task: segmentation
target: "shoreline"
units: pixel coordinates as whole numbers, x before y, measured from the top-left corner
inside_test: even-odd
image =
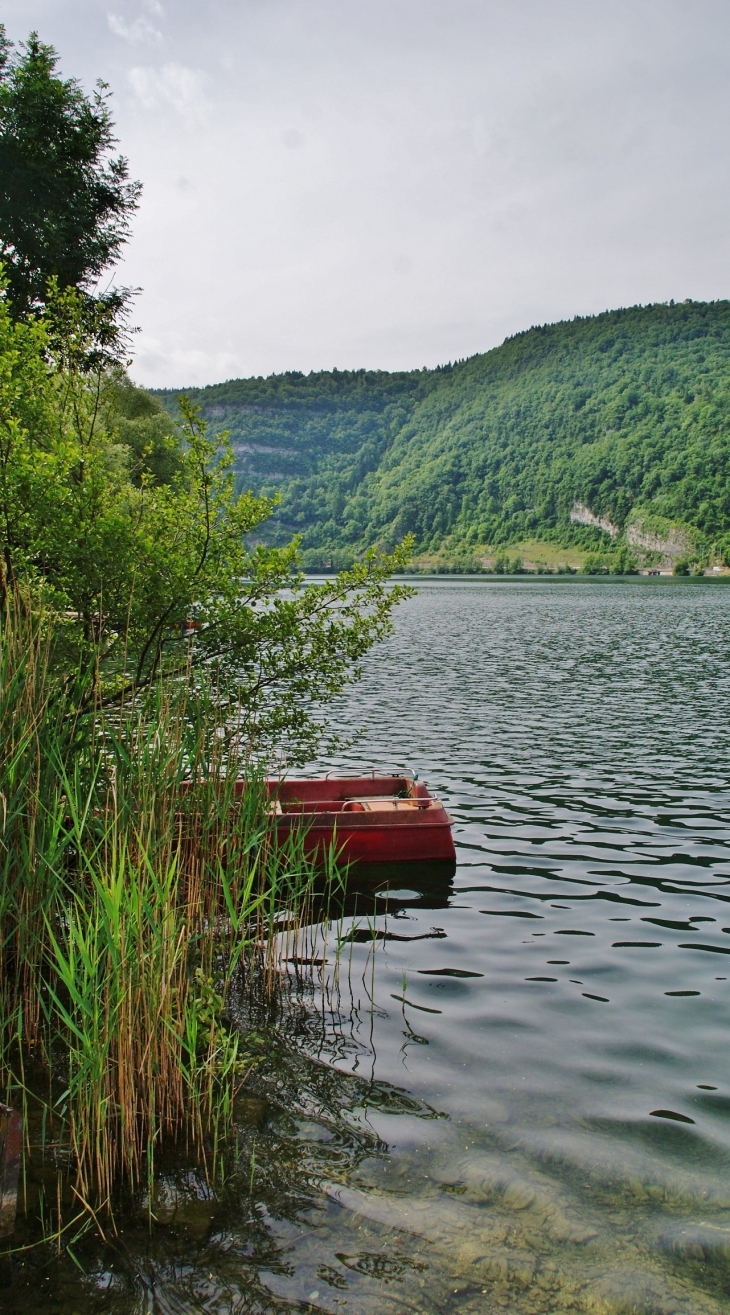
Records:
[[[443,571],[439,572],[413,572],[395,573],[393,578],[410,584],[458,581],[471,584],[476,583],[492,584],[509,583],[593,583],[610,584],[614,583],[671,584],[730,584],[730,572],[697,576],[674,575],[668,572],[657,575],[645,571],[626,575],[603,574],[532,572],[508,573]],[[305,572],[304,576],[308,581],[327,580],[332,578],[336,572]]]

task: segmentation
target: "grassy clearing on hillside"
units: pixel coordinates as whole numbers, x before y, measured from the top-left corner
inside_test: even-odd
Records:
[[[472,549],[450,552],[448,544],[440,554],[418,554],[414,557],[413,566],[417,571],[446,570],[460,573],[468,569],[475,572],[494,571],[497,564],[503,572],[506,564],[514,565],[519,562],[519,569],[531,572],[545,570],[561,573],[581,570],[588,555],[587,551],[576,548],[563,548],[556,544],[533,539],[515,543],[507,547],[478,544]]]
[[[513,545],[510,552],[521,557],[526,569],[536,569],[542,566],[556,572],[567,567],[580,571],[589,553],[576,547],[565,548],[555,544],[534,539],[527,539]],[[492,549],[491,556],[496,557],[496,551]]]

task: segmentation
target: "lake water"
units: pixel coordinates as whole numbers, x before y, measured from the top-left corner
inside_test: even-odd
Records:
[[[393,637],[366,661],[364,679],[334,710],[338,726],[364,735],[328,766],[414,766],[454,816],[458,864],[453,880],[417,872],[330,931],[323,965],[310,976],[296,963],[275,1019],[263,1004],[246,1006],[261,1060],[239,1103],[237,1141],[227,1187],[214,1195],[197,1174],[174,1165],[155,1191],[157,1224],[149,1234],[142,1216],[105,1249],[87,1240],[78,1255],[87,1273],[18,1263],[5,1310],[135,1312],[474,1312],[717,1315],[730,1309],[730,596],[721,581],[432,581],[399,610]]]

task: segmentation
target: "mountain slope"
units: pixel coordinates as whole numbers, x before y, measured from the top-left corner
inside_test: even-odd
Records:
[[[700,546],[730,544],[730,302],[636,307],[532,329],[505,341],[498,349],[442,369],[389,375],[383,372],[339,372],[238,381],[190,392],[209,418],[231,429],[245,479],[258,487],[277,488],[283,501],[271,533],[279,537],[298,531],[305,549],[354,554],[373,543],[388,543],[412,531],[422,552],[516,543],[527,537],[564,543],[609,541],[609,534],[595,523],[601,519],[618,540],[634,524],[633,541],[641,541],[641,528],[678,525]],[[576,503],[584,509],[577,513],[594,525],[576,524]],[[170,407],[176,394],[164,393],[161,399]]]

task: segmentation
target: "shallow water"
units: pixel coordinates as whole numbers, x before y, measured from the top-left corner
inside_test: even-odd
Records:
[[[71,1265],[18,1260],[0,1295],[0,1309],[57,1311],[174,1312],[281,1311],[568,1312],[712,1315],[730,1310],[730,673],[730,591],[719,582],[419,582],[420,595],[400,608],[394,635],[365,665],[364,681],[340,702],[333,717],[344,730],[364,726],[364,737],[327,766],[412,764],[454,815],[459,867],[452,882],[415,872],[359,916],[330,929],[324,963],[311,979],[292,963],[291,990],[276,1019],[249,1004],[244,1021],[257,1029],[260,1062],[238,1107],[238,1137],[226,1189],[213,1195],[194,1171],[172,1164],[155,1190],[156,1227],[148,1234],[142,1211],[106,1249],[88,1239],[78,1249],[85,1278]]]

